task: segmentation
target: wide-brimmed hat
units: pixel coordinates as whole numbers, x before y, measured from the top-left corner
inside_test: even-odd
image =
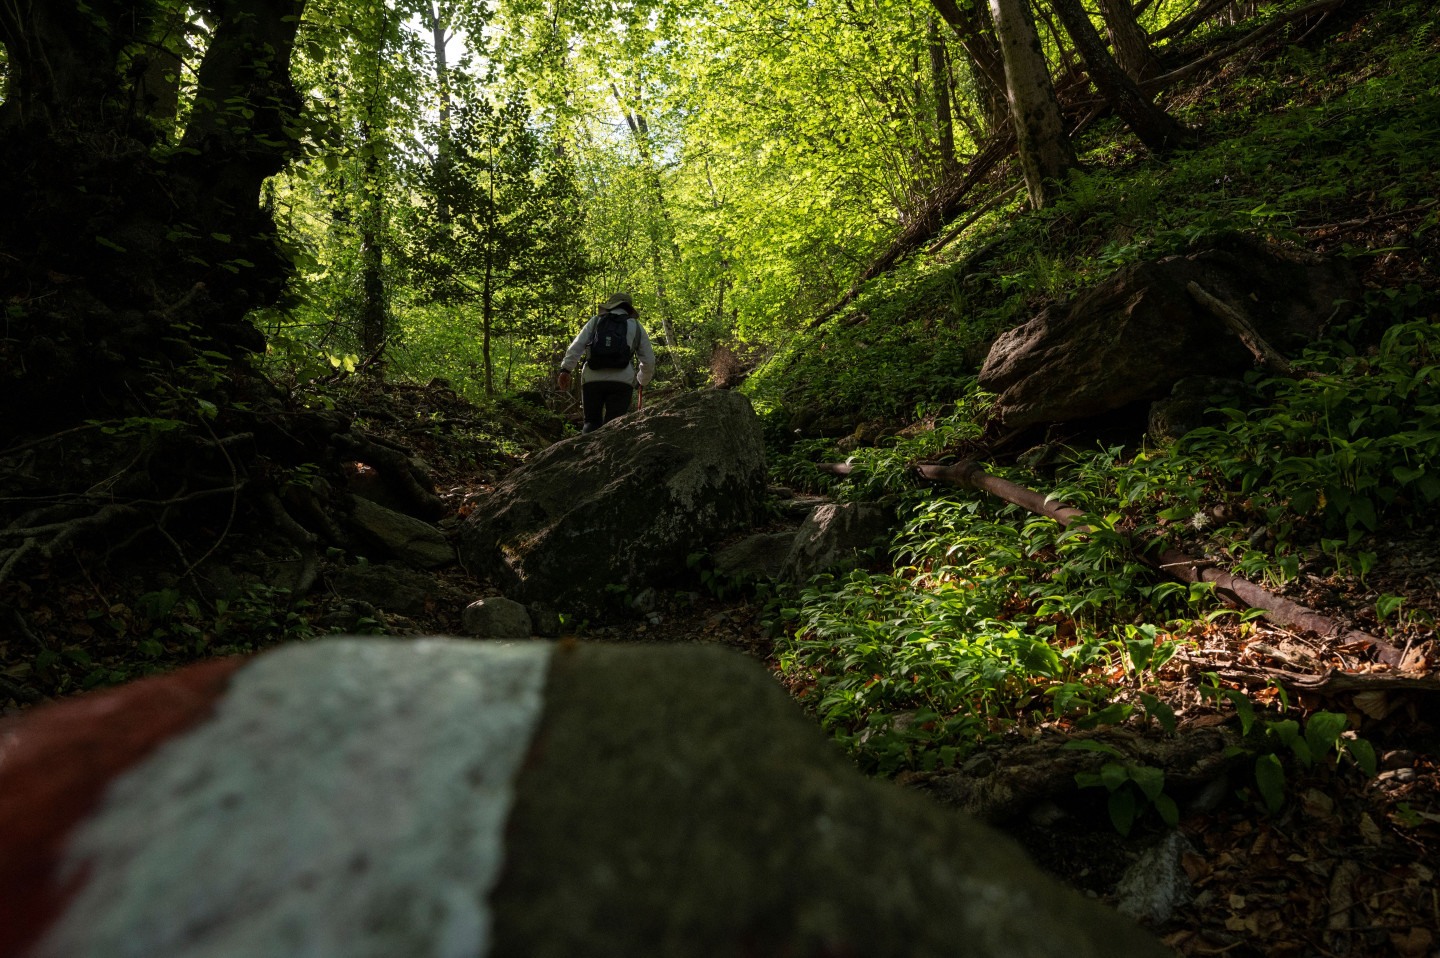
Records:
[[[619,292],[614,295],[602,305],[602,311],[607,311],[615,308],[621,305],[633,306],[633,301],[631,295],[627,292]]]

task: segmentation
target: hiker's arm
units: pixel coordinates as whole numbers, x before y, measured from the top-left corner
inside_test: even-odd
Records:
[[[637,320],[638,338],[636,353],[638,360],[637,383],[642,387],[648,383],[653,377],[656,365],[656,358],[650,341],[643,324]]]
[[[580,332],[572,342],[568,348],[565,355],[560,364],[562,370],[568,372],[572,371],[577,367],[585,352],[592,335],[595,318],[592,317],[582,328]]]

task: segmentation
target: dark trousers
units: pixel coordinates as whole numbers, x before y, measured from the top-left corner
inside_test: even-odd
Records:
[[[633,387],[625,383],[600,381],[584,383],[582,387],[582,398],[584,421],[582,432],[587,433],[597,428],[604,423],[624,414],[629,410]]]

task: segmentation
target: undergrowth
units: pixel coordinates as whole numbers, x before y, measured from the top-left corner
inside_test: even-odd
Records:
[[[1162,158],[1140,155],[1117,122],[1099,124],[1077,144],[1084,165],[1058,203],[1040,212],[1023,212],[1020,197],[986,215],[936,257],[918,253],[892,272],[868,283],[853,304],[816,329],[795,334],[744,387],[775,420],[774,438],[794,435],[785,425],[800,408],[815,407],[857,423],[871,417],[903,418],[918,404],[948,401],[965,387],[995,335],[1127,263],[1177,252],[1191,242],[1216,230],[1241,229],[1284,241],[1306,240],[1303,226],[1410,207],[1440,196],[1434,157],[1440,154],[1440,12],[1430,3],[1371,4],[1366,16],[1343,36],[1285,48],[1226,77],[1174,95],[1171,108],[1188,121],[1205,124],[1199,146]],[[1432,208],[1413,235],[1432,230],[1440,220]],[[1367,256],[1382,251],[1341,248],[1331,252]]]
[[[1161,159],[1143,155],[1115,120],[1098,124],[1081,145],[1085,165],[1060,201],[1042,212],[1020,213],[1018,200],[988,215],[937,257],[919,256],[867,286],[852,306],[807,336],[798,336],[746,386],[766,411],[771,436],[790,443],[774,470],[782,479],[845,499],[890,498],[909,519],[891,545],[890,567],[816,579],[803,590],[776,655],[792,689],[867,769],[884,775],[950,766],[987,739],[1048,724],[1066,728],[1142,719],[1168,727],[1156,669],[1216,620],[1247,617],[1221,607],[1206,587],[1164,581],[1132,551],[1136,542],[1187,542],[1241,573],[1280,588],[1307,567],[1365,577],[1378,561],[1368,544],[1388,531],[1433,524],[1440,506],[1440,312],[1431,292],[1412,285],[1370,290],[1352,322],[1293,361],[1302,378],[1250,377],[1251,408],[1231,408],[1174,444],[1070,451],[1053,476],[1009,475],[1085,511],[1085,533],[1062,534],[1055,523],[968,493],[941,495],[920,487],[909,464],[974,455],[988,399],[974,387],[974,373],[992,336],[1129,263],[1175,253],[1209,232],[1234,228],[1358,258],[1387,252],[1316,240],[1315,225],[1421,207],[1440,195],[1440,12],[1425,3],[1372,4],[1330,38],[1290,47],[1175,95],[1170,107],[1205,128],[1199,147]],[[1259,796],[1274,810],[1283,757],[1306,766],[1322,748],[1341,751],[1373,771],[1373,759],[1329,718],[1302,731],[1294,709],[1257,722],[1249,695],[1211,680],[1210,696],[1240,713]],[[792,413],[809,405],[857,422],[876,415],[934,423],[934,431],[840,453],[832,440],[796,437]],[[1163,806],[1152,774],[1117,760],[1095,783],[1111,791],[1112,812]],[[1415,245],[1440,223],[1432,206],[1383,245]],[[1377,621],[1396,615],[1406,597],[1382,595],[1374,602]],[[843,478],[817,470],[813,462],[841,459],[853,467]]]

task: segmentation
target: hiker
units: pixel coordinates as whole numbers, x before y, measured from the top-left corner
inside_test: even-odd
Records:
[[[582,399],[584,422],[582,432],[588,433],[629,410],[633,388],[638,384],[641,388],[653,378],[656,359],[647,334],[640,322],[630,294],[621,292],[614,295],[602,305],[599,314],[588,321],[569,347],[563,359],[557,381],[560,389],[568,391],[571,384],[571,373],[583,356],[587,359],[583,371]]]

